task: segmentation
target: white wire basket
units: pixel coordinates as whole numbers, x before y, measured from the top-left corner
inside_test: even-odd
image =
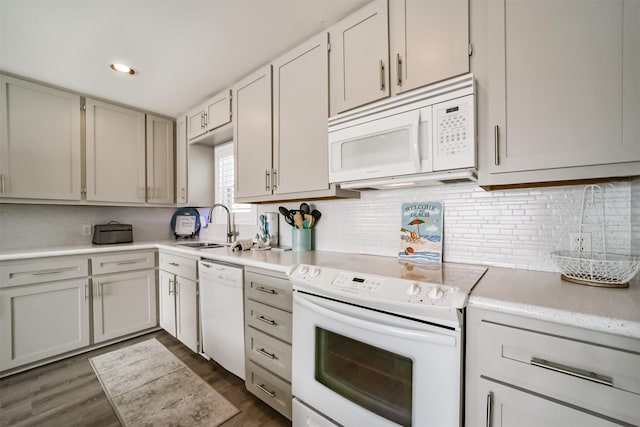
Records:
[[[570,282],[594,286],[611,287],[628,287],[631,279],[637,274],[640,267],[640,257],[631,255],[607,254],[607,242],[605,226],[604,203],[603,197],[604,191],[600,185],[587,185],[583,191],[579,230],[579,241],[582,241],[582,233],[584,222],[587,191],[591,191],[591,206],[599,215],[599,227],[603,253],[571,251],[556,251],[549,254],[562,272],[561,278]]]
[[[628,282],[637,274],[640,267],[640,257],[632,256],[609,254],[602,254],[586,252],[564,251],[555,251],[550,254],[555,263],[558,265],[562,273],[562,279],[576,283],[608,287],[624,287],[628,286]]]

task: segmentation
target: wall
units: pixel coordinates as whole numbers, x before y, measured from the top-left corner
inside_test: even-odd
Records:
[[[400,212],[402,202],[444,201],[444,261],[459,262],[548,271],[558,271],[548,254],[554,250],[569,249],[569,231],[579,231],[580,215],[584,186],[570,186],[486,192],[474,184],[455,184],[413,189],[362,192],[360,200],[336,200],[312,202],[311,206],[321,211],[322,216],[314,232],[315,248],[321,250],[396,256],[399,248]],[[611,185],[603,185],[608,252],[629,254],[631,248],[631,183],[619,182]],[[598,211],[587,196],[583,231],[592,233],[593,251],[602,251]],[[634,203],[635,245],[640,227],[639,184],[633,184],[635,199]],[[291,245],[290,227],[280,218],[281,245]],[[279,204],[259,205],[259,212],[278,211]],[[297,209],[298,204],[282,203],[289,209]]]
[[[315,201],[309,204],[323,213],[314,231],[315,249],[343,252],[395,256],[399,248],[400,208],[402,203],[436,200],[444,201],[444,261],[459,262],[548,271],[558,271],[548,254],[552,251],[569,248],[569,231],[578,231],[584,186],[571,186],[486,192],[473,184],[456,184],[412,189],[361,192],[361,199]],[[173,239],[169,225],[174,208],[142,208],[0,204],[0,249],[88,244],[91,237],[81,235],[81,224],[105,223],[112,220],[133,224],[135,241]],[[608,250],[612,253],[640,254],[640,179],[632,183],[620,182],[605,186],[605,212]],[[593,251],[601,251],[597,212],[587,197],[584,232],[592,232]],[[201,232],[201,237],[224,240],[225,226],[217,225]],[[280,215],[280,245],[291,245],[290,228]],[[297,210],[299,203],[258,205],[258,212],[277,211],[280,205]],[[239,226],[240,238],[254,238],[256,226]]]
[[[91,244],[91,236],[82,236],[82,224],[103,224],[113,220],[133,225],[134,241],[165,240],[173,237],[170,228],[170,221],[175,209],[171,208],[152,208],[39,205],[0,204],[0,249],[7,249]]]

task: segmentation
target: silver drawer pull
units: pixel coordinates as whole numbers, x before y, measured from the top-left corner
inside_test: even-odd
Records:
[[[32,273],[35,276],[47,275],[54,274],[59,274],[68,271],[74,270],[76,268],[60,268],[58,269],[44,270]]]
[[[179,267],[180,265],[180,264],[173,262],[169,262],[168,264],[175,267]]]
[[[273,360],[277,359],[276,355],[271,353],[269,353],[263,348],[262,348],[255,350],[259,353]]]
[[[490,392],[487,394],[486,405],[486,427],[491,427],[492,423],[492,404],[493,394],[494,393]]]
[[[255,317],[261,321],[270,325],[277,325],[277,323],[273,320],[267,318],[261,315]]]
[[[116,265],[126,265],[135,264],[140,262],[144,262],[146,260],[144,259],[139,259],[135,260],[127,261],[116,262]]]
[[[255,289],[262,292],[272,294],[276,294],[277,292],[273,289],[266,288],[262,287],[256,287]]]
[[[557,363],[534,357],[530,361],[531,365],[548,369],[577,377],[609,386],[613,386],[614,384],[612,378],[603,375]]]
[[[275,392],[272,392],[266,389],[264,384],[258,385],[259,384],[255,384],[256,387],[263,392],[272,398],[275,398],[276,395]]]

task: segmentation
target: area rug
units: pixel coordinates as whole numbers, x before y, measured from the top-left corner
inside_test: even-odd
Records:
[[[158,341],[154,338],[115,351],[91,358],[90,362],[105,392],[122,424],[127,427],[167,425],[176,426],[218,426],[239,412],[237,408],[193,372]]]

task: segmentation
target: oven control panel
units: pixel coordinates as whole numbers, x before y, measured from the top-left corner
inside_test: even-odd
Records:
[[[295,289],[318,293],[332,298],[349,297],[352,302],[367,301],[376,307],[381,308],[388,306],[417,306],[439,308],[461,308],[466,304],[467,293],[455,286],[412,281],[404,279],[349,272],[322,267],[300,265],[289,274]]]

